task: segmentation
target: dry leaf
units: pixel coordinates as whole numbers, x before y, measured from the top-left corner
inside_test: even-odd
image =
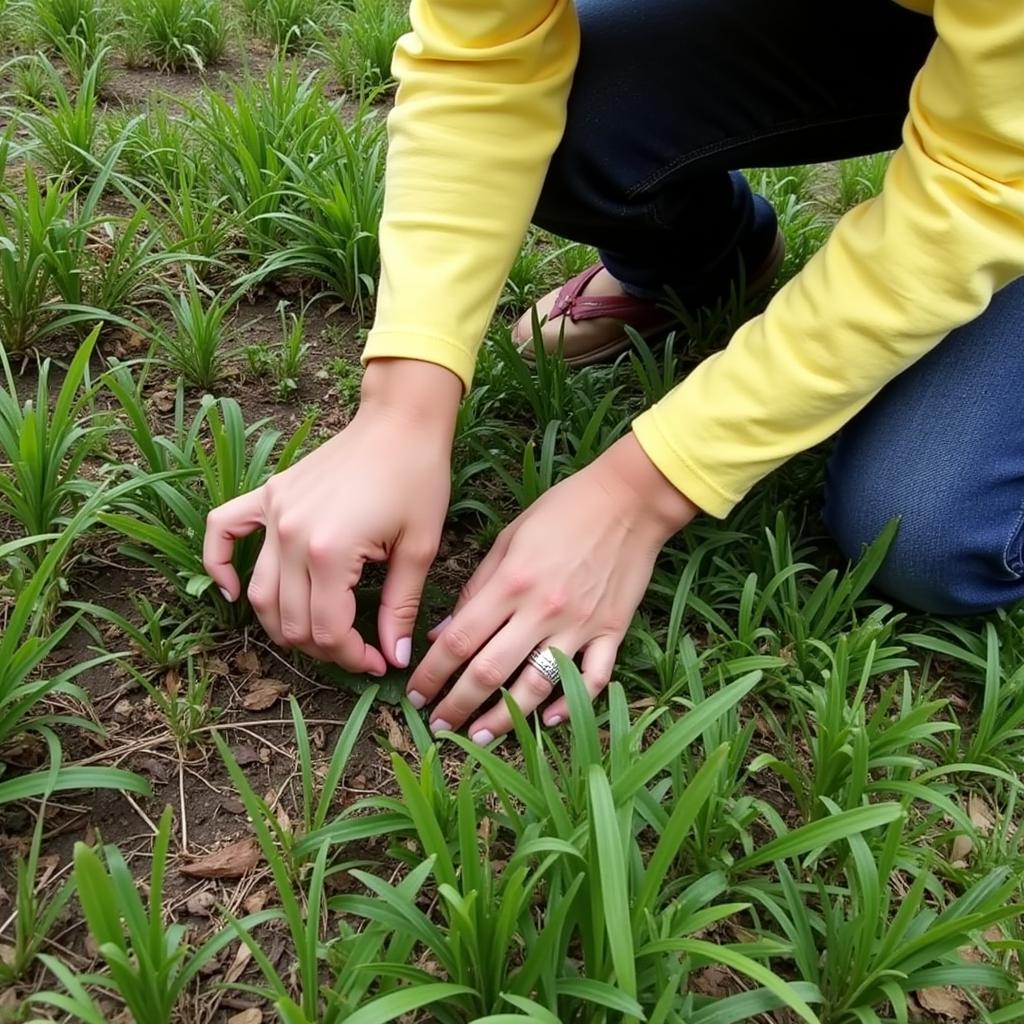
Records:
[[[995,822],[995,813],[984,798],[972,792],[968,799],[968,815],[973,825],[984,835],[990,834]]]
[[[6,944],[0,944],[0,963],[12,968],[15,961],[15,956],[16,952],[13,946]]]
[[[966,866],[966,859],[973,849],[973,843],[971,839],[965,835],[957,835],[953,841],[950,854],[950,859],[953,864],[959,866]]]
[[[116,716],[127,719],[133,716],[134,712],[134,705],[129,699],[123,699],[114,706],[113,712]]]
[[[242,1011],[228,1018],[227,1024],[262,1024],[263,1018],[263,1014],[261,1010],[257,1008],[251,1008]]]
[[[248,837],[230,844],[206,856],[180,866],[179,871],[186,876],[201,878],[240,878],[259,863],[261,855],[258,843],[254,838]]]
[[[251,674],[260,674],[261,668],[259,658],[253,650],[246,650],[235,656],[235,666],[239,671]]]
[[[974,1015],[973,1007],[957,989],[950,987],[932,987],[916,991],[917,1000],[925,1011],[955,1022],[963,1022],[973,1019]]]
[[[153,393],[150,399],[150,405],[161,413],[169,413],[175,408],[175,396],[170,390],[162,389]]]
[[[405,731],[391,713],[385,708],[381,708],[378,714],[378,721],[380,725],[386,732],[389,745],[398,753],[410,753],[413,749]]]
[[[180,683],[180,678],[177,671],[172,668],[167,671],[164,677],[164,688],[171,697],[176,697],[179,691]]]
[[[246,897],[243,903],[243,907],[247,913],[251,914],[261,911],[267,903],[269,894],[267,890],[261,889]]]
[[[227,676],[230,674],[230,669],[226,662],[219,657],[207,655],[203,661],[203,667],[206,672],[212,675]]]
[[[252,956],[251,949],[244,943],[240,943],[239,947],[232,963],[225,974],[224,981],[226,985],[232,984],[239,979],[244,972]]]
[[[211,910],[216,903],[216,898],[213,892],[207,890],[203,890],[189,897],[186,903],[186,910],[190,915],[202,917],[209,917]]]
[[[250,686],[250,690],[243,699],[243,706],[249,711],[260,711],[268,709],[288,692],[288,684],[272,678],[257,678]]]
[[[260,758],[256,748],[253,744],[247,744],[243,743],[231,747],[231,751],[238,765],[244,767],[255,763],[259,763]]]
[[[727,968],[717,965],[712,965],[695,973],[692,978],[691,985],[694,990],[704,995],[719,998],[731,995],[736,989],[731,975]]]

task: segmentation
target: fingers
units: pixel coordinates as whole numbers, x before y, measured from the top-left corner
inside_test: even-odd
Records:
[[[505,623],[511,610],[509,603],[492,588],[481,593],[445,626],[411,676],[407,688],[408,699],[416,707],[421,708],[434,700],[454,673],[474,655]],[[451,720],[442,718],[443,728],[455,725]]]
[[[550,698],[555,686],[545,675],[527,663],[508,692],[525,716],[529,715]],[[485,746],[497,737],[505,734],[513,728],[513,722],[505,702],[501,701],[482,716],[468,730],[471,740]],[[532,644],[523,656],[524,661],[535,647],[557,649],[572,658],[576,652],[579,640],[568,636],[556,636],[540,644]]]
[[[313,656],[336,663],[351,672],[363,672],[380,677],[387,671],[387,665],[381,653],[371,645],[367,644],[353,624],[356,612],[355,591],[348,586],[338,587],[337,581],[345,577],[340,573],[314,571],[311,577],[310,598],[311,632]]]
[[[248,586],[247,595],[250,603],[265,631],[274,643],[284,647],[286,643],[281,627],[280,604],[280,554],[275,530],[270,526],[258,557]]]
[[[428,632],[427,636],[430,641],[434,641],[448,624],[465,606],[491,579],[498,568],[508,549],[512,536],[512,529],[506,528],[498,536],[488,553],[479,564],[473,574],[464,586],[450,615],[439,623]]]
[[[514,618],[489,641],[470,662],[448,695],[438,704],[431,717],[431,727],[434,732],[458,728],[484,703],[515,674],[534,646],[538,628],[535,623],[521,618]],[[490,742],[491,736],[480,742]]]
[[[582,660],[581,671],[586,691],[592,701],[598,697],[608,685],[612,677],[616,658],[623,637],[615,636],[601,636],[590,642],[585,648]],[[542,717],[545,725],[554,726],[566,721],[569,716],[568,702],[564,696],[554,701],[544,712]]]
[[[205,569],[220,589],[226,600],[235,601],[241,594],[241,584],[232,562],[235,541],[249,535],[265,525],[262,487],[225,503],[208,514],[204,539],[203,556]]]
[[[425,581],[430,565],[436,553],[436,546],[429,544],[417,544],[410,540],[400,542],[392,552],[382,592],[378,620],[378,630],[384,655],[396,667],[407,668],[411,660],[413,632]]]

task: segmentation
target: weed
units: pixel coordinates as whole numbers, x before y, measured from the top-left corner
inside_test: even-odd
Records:
[[[139,389],[122,367],[104,378],[130,420],[130,431],[144,464],[126,468],[139,482],[138,491],[120,503],[119,512],[102,514],[100,519],[130,540],[121,551],[154,569],[172,584],[185,602],[202,599],[204,615],[217,627],[239,626],[251,620],[251,609],[243,594],[235,603],[226,602],[205,571],[201,554],[207,514],[215,507],[262,484],[274,472],[282,470],[294,460],[312,425],[307,419],[272,462],[272,454],[280,436],[278,431],[263,430],[264,420],[246,427],[239,404],[232,399],[215,400],[207,394],[187,429],[183,420],[183,402],[179,396],[176,438],[153,437]],[[261,540],[255,535],[236,545],[236,567],[245,582],[252,573]],[[169,472],[175,479],[151,478],[151,473]],[[208,432],[208,447],[200,443],[200,433]]]
[[[95,619],[102,619],[120,630],[131,643],[139,659],[145,667],[145,674],[150,675],[176,668],[211,643],[211,637],[201,628],[196,628],[200,615],[196,613],[180,620],[163,604],[155,607],[146,596],[132,595],[130,599],[139,623],[133,622],[113,610],[91,602],[68,602],[68,606],[84,612]],[[82,620],[82,626],[89,630],[97,644],[102,645],[103,639],[89,620]]]
[[[881,193],[891,158],[891,153],[880,153],[874,155],[846,160],[839,163],[836,184],[835,207],[841,213]]]
[[[187,381],[199,388],[212,389],[221,379],[223,372],[223,347],[229,336],[229,330],[224,324],[233,306],[233,299],[216,296],[205,297],[194,272],[188,267],[185,289],[177,294],[167,293],[167,303],[173,319],[173,326],[169,329],[157,328],[155,332],[156,345],[169,366]]]
[[[161,817],[154,846],[145,904],[126,861],[116,847],[105,847],[102,859],[92,847],[77,842],[74,853],[74,878],[86,923],[107,969],[106,973],[78,978],[52,956],[41,958],[66,989],[66,996],[48,990],[29,997],[31,1002],[55,1007],[88,1024],[96,1024],[106,1019],[82,982],[90,983],[112,992],[123,1002],[132,1019],[150,1024],[169,1024],[180,994],[201,969],[234,938],[232,931],[221,931],[192,954],[186,943],[186,928],[181,924],[163,924],[163,897],[171,832],[171,810],[167,807]],[[275,916],[275,911],[251,915],[245,923],[250,926]]]
[[[222,59],[227,43],[227,26],[223,16],[221,0],[121,0],[125,22],[126,51],[131,64],[153,63],[162,70],[180,69],[190,67],[202,70]]]
[[[409,30],[408,5],[396,0],[363,0],[345,10],[337,26],[332,26],[331,32],[320,32],[317,46],[326,59],[335,77],[344,88],[363,94],[392,84],[391,63],[397,41],[401,35]]]
[[[25,536],[48,536],[65,526],[97,486],[82,475],[84,463],[100,449],[104,430],[90,415],[93,389],[87,382],[88,364],[98,336],[98,328],[80,346],[54,399],[49,393],[51,362],[48,358],[39,367],[35,398],[20,402],[8,356],[0,346],[0,361],[6,381],[6,390],[0,390],[0,452],[10,469],[0,477],[0,513],[17,523]],[[30,573],[43,562],[48,547],[44,540],[19,552],[19,559],[27,556]]]
[[[97,107],[101,74],[106,51],[101,51],[83,73],[79,87],[72,98],[59,74],[45,56],[40,55],[38,59],[45,68],[50,82],[48,91],[52,97],[50,104],[31,98],[33,110],[22,114],[21,120],[33,137],[33,152],[49,172],[72,184],[90,179],[95,173],[97,164],[104,154],[99,140]]]
[[[286,310],[287,303],[282,302],[277,309],[281,320],[282,338],[281,344],[272,350],[265,343],[255,343],[247,346],[245,352],[251,368],[256,375],[270,377],[276,385],[279,396],[284,400],[293,396],[298,388],[298,377],[302,363],[310,347],[304,340],[304,317],[292,314],[290,324]]]

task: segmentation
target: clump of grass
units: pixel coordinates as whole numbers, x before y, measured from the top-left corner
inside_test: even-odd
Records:
[[[227,24],[223,15],[222,0],[121,0],[125,25],[123,47],[130,63],[137,65],[151,63],[163,70],[178,70],[188,68],[202,70],[222,59],[227,45]]]
[[[253,373],[273,380],[280,398],[287,399],[294,395],[298,388],[298,378],[302,364],[311,346],[304,339],[305,316],[288,315],[285,302],[277,307],[281,322],[282,340],[278,346],[271,348],[262,342],[247,346],[245,352]]]
[[[877,154],[842,161],[838,164],[834,201],[837,212],[842,213],[881,193],[891,159],[891,153],[884,152]]]
[[[337,24],[328,31],[320,33],[317,46],[329,64],[334,76],[343,87],[361,93],[392,86],[391,64],[397,39],[409,30],[408,5],[400,0],[363,0],[342,11]]]
[[[301,168],[293,168],[294,181],[274,196],[273,207],[262,216],[280,240],[279,245],[254,272],[241,279],[239,286],[248,286],[267,277],[288,272],[315,279],[323,285],[323,293],[335,296],[361,315],[367,312],[373,298],[380,259],[378,229],[383,207],[386,124],[378,112],[364,104],[348,125],[340,126],[334,121],[327,150]]]
[[[211,389],[220,381],[224,368],[224,356],[223,347],[229,333],[226,322],[234,306],[233,299],[215,295],[205,295],[194,273],[188,268],[185,288],[177,294],[166,293],[167,305],[173,319],[173,326],[169,328],[157,327],[155,333],[156,346],[168,365],[190,383],[200,388]]]
[[[39,99],[30,99],[33,110],[23,113],[20,120],[32,135],[32,153],[47,170],[70,184],[80,183],[93,178],[106,151],[100,136],[97,109],[100,81],[107,53],[104,49],[83,73],[79,87],[72,95],[65,86],[60,75],[47,58],[41,54],[38,59],[49,80],[48,90],[53,102],[45,103]]]
[[[273,42],[281,53],[306,48],[319,34],[318,24],[324,9],[322,0],[241,0],[241,6],[254,28]]]
[[[96,86],[101,90],[106,78],[106,55],[109,51],[108,41],[111,24],[109,9],[101,0],[30,0],[34,32],[46,47],[60,54],[77,83],[83,82],[85,74],[92,65],[98,64],[100,69],[96,79]]]

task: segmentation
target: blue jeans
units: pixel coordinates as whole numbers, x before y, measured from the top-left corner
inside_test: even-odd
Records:
[[[534,221],[568,238],[595,245],[613,276],[638,293],[671,285],[687,303],[711,303],[767,254],[777,229],[774,214],[734,168],[827,162],[898,146],[911,83],[936,38],[932,21],[885,0],[860,0],[856,10],[813,0],[577,0],[582,34],[581,56],[569,102],[567,130],[551,164]],[[986,312],[900,376],[842,431],[830,459],[825,520],[843,551],[852,558],[896,515],[902,527],[876,582],[889,596],[918,609],[949,614],[980,612],[1024,599],[1024,405],[1020,393],[1021,356],[1024,352],[1024,279],[1002,291]]]

